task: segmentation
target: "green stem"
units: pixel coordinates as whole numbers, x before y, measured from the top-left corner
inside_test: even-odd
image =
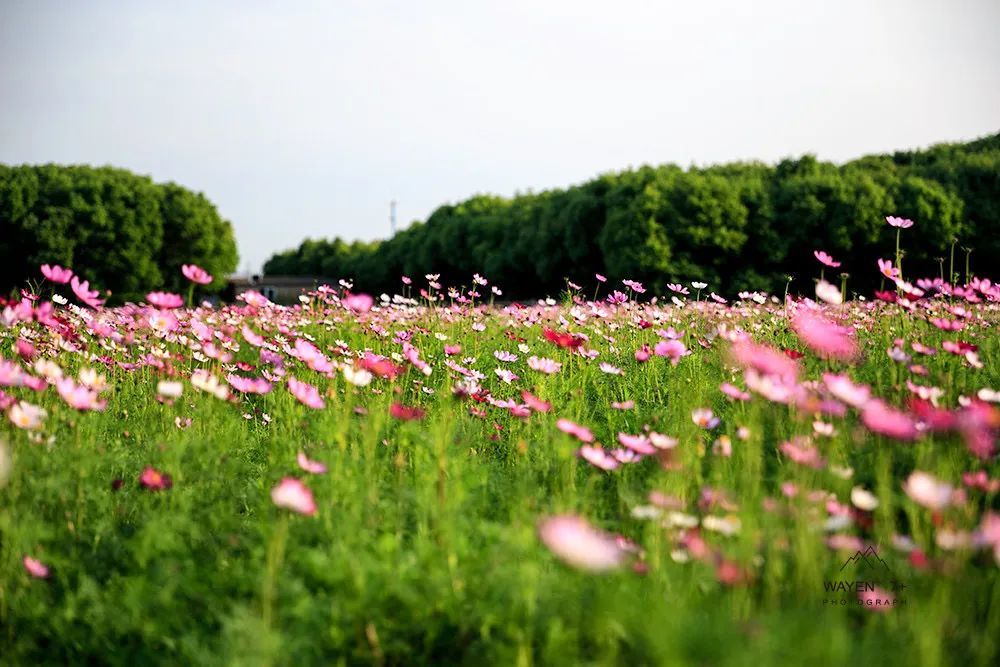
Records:
[[[270,628],[273,618],[273,610],[277,577],[282,566],[288,531],[288,516],[283,514],[279,519],[268,545],[266,561],[265,574],[262,591],[262,614],[265,624]]]

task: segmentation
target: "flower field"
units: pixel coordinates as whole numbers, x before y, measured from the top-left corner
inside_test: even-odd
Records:
[[[345,282],[306,294],[295,307],[279,306],[250,291],[230,305],[192,305],[192,295],[152,292],[143,304],[106,307],[100,292],[65,268],[45,265],[33,287],[4,306],[0,335],[0,664],[395,664],[994,665],[1000,655],[1000,469],[996,462],[1000,288],[986,280],[903,279],[898,249],[896,259],[853,271],[883,271],[886,289],[868,300],[843,300],[844,288],[819,280],[815,299],[751,293],[721,297],[708,284],[672,284],[658,296],[634,281],[569,285],[559,300],[501,304],[502,291],[477,274],[466,287],[440,285],[435,276],[404,278],[397,295],[372,298]],[[213,277],[187,265],[192,291]],[[840,263],[817,250],[816,276]]]

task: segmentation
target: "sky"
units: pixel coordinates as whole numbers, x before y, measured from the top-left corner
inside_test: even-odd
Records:
[[[437,206],[479,193],[513,194],[569,186],[609,171],[670,162],[684,166],[753,159],[770,162],[807,153],[838,162],[867,154],[970,139],[1000,131],[1000,0],[632,1],[507,0],[503,2],[239,1],[195,2],[0,0],[0,163],[83,163],[119,166],[205,193],[234,225],[243,269],[256,272],[273,252],[298,245],[305,237],[384,238],[389,234],[389,201],[397,200],[400,226],[426,218]]]

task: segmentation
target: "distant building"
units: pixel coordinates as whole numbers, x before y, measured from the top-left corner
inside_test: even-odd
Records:
[[[273,302],[284,305],[293,305],[299,303],[298,298],[303,292],[314,290],[319,286],[324,284],[331,285],[335,282],[323,277],[313,276],[250,275],[252,276],[235,276],[228,279],[226,288],[223,295],[224,300],[228,302],[235,301],[236,296],[247,290],[255,290]]]

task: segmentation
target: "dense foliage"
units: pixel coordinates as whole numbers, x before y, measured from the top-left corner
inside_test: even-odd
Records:
[[[208,290],[222,288],[225,275],[236,269],[237,253],[232,228],[205,196],[172,183],[158,184],[147,177],[108,167],[49,165],[0,166],[0,292],[24,286],[25,280],[38,274],[38,265],[45,263],[72,266],[98,289],[113,291],[116,300],[137,299],[149,289],[179,289],[188,283],[181,273],[182,263],[195,262],[217,277]]]
[[[416,223],[387,241],[348,244],[341,240],[306,240],[297,248],[273,256],[265,266],[265,273],[353,278],[357,286],[368,291],[393,293],[402,275],[441,274],[441,280],[458,285],[479,270],[503,285],[512,298],[558,293],[567,278],[582,283],[598,271],[614,279],[637,278],[661,292],[666,281],[704,280],[720,291],[765,289],[781,293],[789,275],[796,277],[791,289],[806,293],[812,286],[805,278],[816,247],[848,260],[841,269],[851,274],[849,291],[866,292],[879,283],[872,271],[881,248],[890,245],[894,231],[883,224],[885,215],[898,215],[918,221],[921,232],[911,241],[905,261],[909,272],[947,277],[952,268],[963,278],[968,249],[974,249],[973,262],[980,269],[987,269],[991,258],[1000,257],[1000,134],[969,143],[936,146],[926,150],[865,157],[839,166],[807,156],[773,165],[741,163],[684,170],[671,165],[606,174],[579,186],[505,198],[481,195],[437,209],[425,223]]]

